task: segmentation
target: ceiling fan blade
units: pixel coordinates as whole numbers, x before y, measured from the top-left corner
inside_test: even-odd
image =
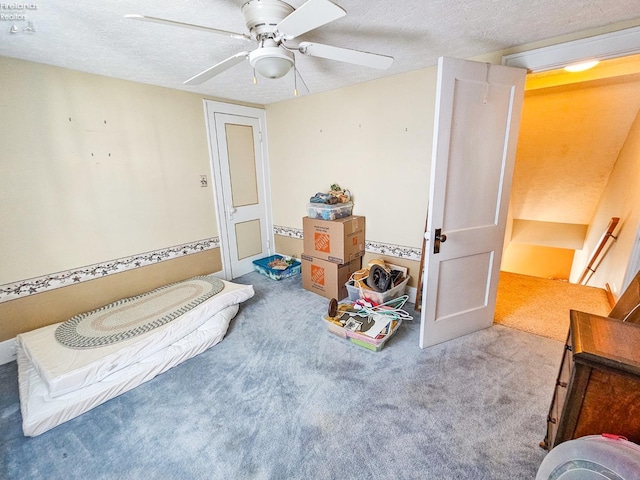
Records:
[[[250,52],[240,52],[228,58],[204,71],[194,76],[183,83],[185,85],[199,85],[228,69],[245,60],[248,56]]]
[[[239,33],[193,24],[170,20],[150,16],[133,14],[127,14],[124,18],[135,20],[148,22],[193,29],[229,36],[233,38],[241,39],[251,41],[253,40],[251,36],[247,34]]]
[[[306,55],[340,61],[363,66],[380,69],[388,69],[394,61],[394,57],[383,55],[344,48],[309,42],[303,42],[298,45],[299,51]]]
[[[278,23],[277,30],[286,39],[291,39],[333,21],[346,15],[346,11],[339,6],[329,0],[309,0]]]

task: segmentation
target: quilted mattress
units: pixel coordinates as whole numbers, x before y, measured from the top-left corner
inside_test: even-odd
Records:
[[[17,345],[32,364],[48,388],[48,394],[53,397],[65,394],[99,381],[107,376],[156,352],[196,329],[219,311],[229,306],[243,302],[253,295],[253,287],[223,281],[225,287],[222,291],[178,318],[162,326],[136,337],[117,343],[96,348],[78,350],[67,347],[59,343],[54,336],[59,324],[54,324],[21,334],[16,337]]]
[[[252,297],[254,293],[252,286],[224,282],[224,290],[173,321],[137,337],[116,344],[83,350],[71,349],[60,344],[55,338],[56,324],[19,335],[16,340],[20,399],[24,434],[28,436],[38,435],[95,407],[114,397],[131,389],[220,342],[226,333],[229,323],[238,311],[240,303]]]

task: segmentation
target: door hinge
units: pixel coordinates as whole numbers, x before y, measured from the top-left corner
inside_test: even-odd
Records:
[[[260,143],[262,143],[263,142],[262,133],[261,131],[258,131],[258,138]]]

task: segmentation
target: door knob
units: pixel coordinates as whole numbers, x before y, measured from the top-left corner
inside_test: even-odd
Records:
[[[447,238],[446,234],[441,233],[441,229],[439,228],[435,230],[434,247],[434,254],[438,254],[440,251],[440,244],[446,242]]]

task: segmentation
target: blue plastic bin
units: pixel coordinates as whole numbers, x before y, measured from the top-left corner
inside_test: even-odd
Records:
[[[294,259],[293,262],[287,269],[281,270],[269,267],[269,263],[276,259],[283,259],[284,257],[276,254],[265,258],[253,261],[255,271],[256,271],[274,280],[279,280],[296,275],[301,273],[301,263]]]

